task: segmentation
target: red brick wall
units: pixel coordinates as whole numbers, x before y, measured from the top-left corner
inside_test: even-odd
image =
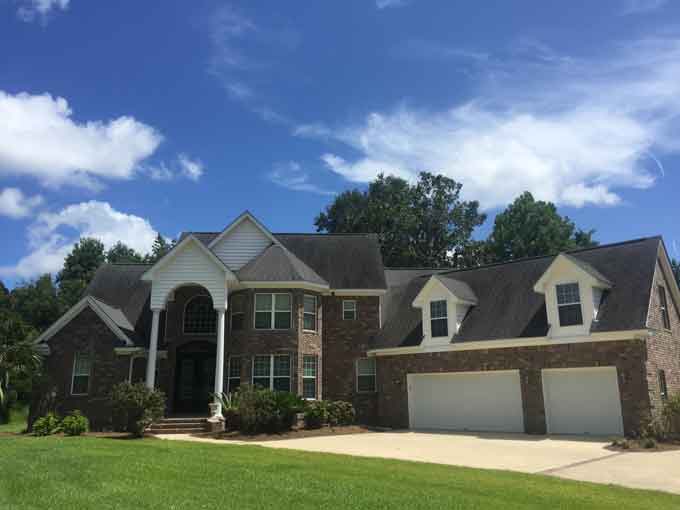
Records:
[[[525,428],[528,433],[542,434],[546,432],[545,412],[543,399],[541,368],[556,368],[602,366],[617,366],[625,434],[633,434],[639,430],[641,417],[648,413],[649,405],[645,367],[646,350],[644,341],[601,342],[469,351],[446,352],[379,357],[377,370],[379,399],[378,406],[378,421],[380,425],[403,428],[408,427],[408,403],[406,377],[408,373],[454,372],[520,369]]]
[[[656,414],[662,409],[663,405],[660,393],[658,370],[664,370],[669,394],[680,392],[680,317],[678,313],[678,307],[680,303],[674,303],[672,289],[673,282],[665,278],[661,265],[657,262],[649,307],[648,326],[652,332],[647,341],[648,351],[648,358],[646,366],[646,372],[652,408],[652,412]],[[663,286],[665,290],[671,327],[670,331],[665,329],[661,313],[658,286]]]

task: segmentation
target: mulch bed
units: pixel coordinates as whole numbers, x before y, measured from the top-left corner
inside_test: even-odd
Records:
[[[608,446],[607,449],[622,452],[655,452],[680,450],[680,440],[670,440],[662,442],[656,442],[655,446],[650,448],[646,448],[643,441],[635,439],[629,439],[621,441],[617,441]]]
[[[231,431],[217,434],[211,437],[223,440],[254,441],[269,441],[295,439],[326,436],[356,434],[371,432],[375,432],[377,430],[357,425],[350,426],[324,427],[317,429],[306,429],[302,428],[276,434],[268,434],[246,435],[238,431]]]

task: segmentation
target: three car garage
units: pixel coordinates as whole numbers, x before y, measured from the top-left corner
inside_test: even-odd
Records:
[[[525,432],[520,374],[519,370],[498,371],[413,374],[407,375],[409,416],[410,427],[416,429],[504,432]],[[548,433],[561,434],[623,435],[623,425],[616,367],[588,367],[590,368],[542,369],[542,387]]]

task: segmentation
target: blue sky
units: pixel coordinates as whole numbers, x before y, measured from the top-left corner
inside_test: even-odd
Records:
[[[148,249],[157,231],[170,238],[185,230],[218,230],[247,208],[274,231],[313,231],[313,217],[344,189],[363,186],[381,171],[413,179],[419,170],[440,171],[463,183],[463,197],[478,200],[491,217],[476,235],[488,234],[495,213],[525,189],[554,202],[581,227],[597,229],[596,238],[603,243],[662,233],[672,254],[677,256],[680,143],[680,2],[657,0],[479,2],[371,0],[263,2],[171,1],[0,0],[0,225],[6,241],[0,254],[0,278],[11,284],[60,267],[63,257],[80,235],[99,236],[108,246],[119,239],[142,251]]]

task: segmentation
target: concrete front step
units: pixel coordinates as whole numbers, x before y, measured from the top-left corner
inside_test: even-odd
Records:
[[[209,430],[208,426],[207,419],[203,417],[171,417],[169,418],[165,418],[158,422],[152,424],[148,430],[150,433],[163,434],[178,434],[182,433],[187,434],[207,432]]]

